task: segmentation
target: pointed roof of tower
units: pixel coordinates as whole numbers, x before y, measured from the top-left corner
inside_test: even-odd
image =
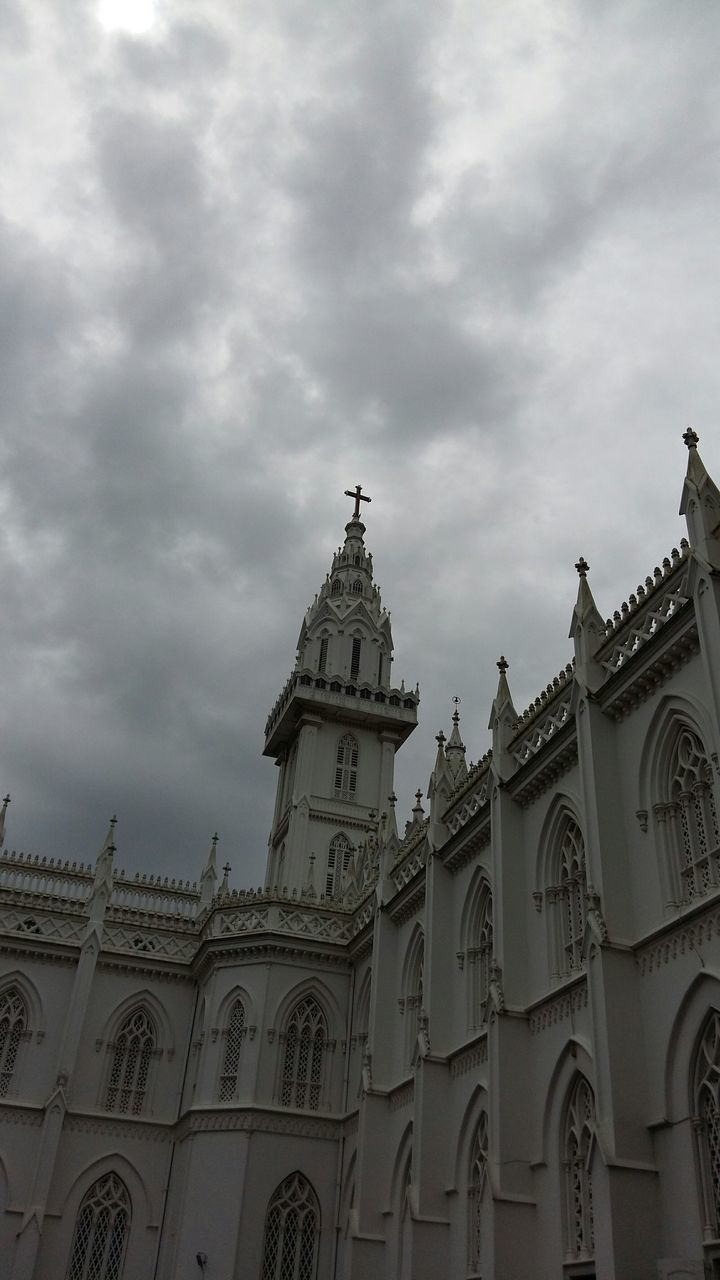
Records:
[[[513,736],[518,716],[512,700],[506,674],[510,664],[502,654],[497,663],[499,674],[497,691],[492,705],[488,728],[492,731],[492,754],[494,767],[499,777],[505,778],[515,769],[515,763],[510,754],[508,748]]]
[[[217,845],[219,838],[216,832],[212,838],[210,848],[200,878],[200,902],[203,907],[209,905],[213,897],[218,876],[216,861]]]
[[[460,699],[456,696],[452,699],[456,706],[452,716],[453,726],[445,747],[445,757],[456,785],[465,780],[468,772],[466,761],[466,747],[462,740],[459,729],[460,717],[459,709]]]
[[[686,517],[690,545],[697,555],[713,567],[720,569],[720,491],[708,473],[697,449],[699,438],[696,432],[688,428],[682,436],[688,450],[688,464],[682,494],[679,514]]]
[[[8,793],[3,800],[0,812],[0,850],[3,847],[5,838],[6,822],[7,808],[11,800],[10,796]]]
[[[110,821],[107,833],[96,860],[93,885],[86,904],[86,910],[91,919],[97,920],[102,918],[111,898],[113,886],[113,856],[116,850],[114,835],[117,819],[114,814]]]

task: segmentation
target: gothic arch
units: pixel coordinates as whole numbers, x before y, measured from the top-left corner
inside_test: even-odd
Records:
[[[671,1026],[665,1058],[664,1087],[664,1097],[665,1119],[671,1123],[676,1123],[692,1112],[693,1102],[692,1070],[698,1046],[708,1018],[713,1011],[720,1011],[720,972],[707,968],[695,976],[681,999]]]
[[[402,973],[402,989],[404,994],[413,983],[424,960],[424,932],[422,927],[419,923],[415,923],[406,947]]]
[[[567,1097],[574,1077],[579,1074],[587,1080],[594,1093],[597,1105],[597,1094],[594,1065],[589,1041],[577,1034],[568,1039],[559,1054],[549,1078],[543,1111],[538,1117],[538,1128],[539,1150],[534,1164],[552,1164],[552,1155],[565,1111]],[[598,1131],[597,1142],[599,1151],[605,1162],[601,1135]]]
[[[278,1031],[282,1030],[296,1004],[306,995],[312,995],[321,1007],[327,1022],[329,1039],[334,1040],[338,1038],[338,1029],[345,1026],[344,1020],[337,1001],[329,988],[320,978],[314,977],[302,980],[285,992],[278,1002],[271,1025]]]
[[[384,1212],[391,1214],[395,1212],[404,1191],[407,1170],[412,1158],[413,1121],[408,1121],[397,1145],[389,1180],[387,1201]]]
[[[550,804],[541,828],[537,851],[535,881],[535,890],[542,892],[553,882],[554,860],[563,827],[568,820],[574,821],[582,833],[584,829],[579,801],[568,793],[555,793]]]
[[[172,1026],[165,1007],[152,991],[146,988],[130,994],[117,1005],[107,1019],[103,1028],[102,1039],[106,1042],[113,1042],[123,1023],[132,1012],[142,1007],[146,1009],[154,1022],[159,1047],[167,1052],[175,1050],[175,1041]]]
[[[639,810],[649,810],[661,791],[672,748],[672,739],[682,724],[696,731],[710,754],[719,747],[714,738],[711,721],[704,706],[692,696],[665,694],[661,698],[652,716],[644,741],[640,759],[638,775],[638,788]]]
[[[238,983],[232,986],[222,997],[217,1007],[215,1023],[221,1030],[224,1025],[230,1009],[237,999],[241,1000],[245,1009],[246,1025],[257,1025],[257,1015],[255,999],[246,987]]]
[[[468,1165],[472,1143],[480,1115],[483,1110],[490,1114],[489,1098],[486,1086],[482,1084],[476,1084],[465,1106],[459,1128],[457,1141],[453,1158],[452,1189],[457,1190],[463,1186],[465,1171]]]
[[[464,972],[465,982],[466,1023],[469,1030],[475,1030],[487,1022],[489,988],[493,955],[494,920],[492,887],[488,876],[483,868],[477,868],[472,878],[463,906],[461,925],[460,946],[465,958]]]
[[[30,977],[17,969],[3,975],[0,985],[0,995],[4,994],[8,988],[17,988],[24,1001],[28,1016],[28,1030],[33,1037],[40,1034],[41,1038],[45,1031],[45,1020],[42,1002],[38,989]]]
[[[114,1172],[120,1177],[127,1188],[132,1202],[134,1218],[145,1228],[159,1224],[161,1213],[161,1196],[159,1190],[153,1203],[154,1190],[144,1179],[139,1169],[123,1155],[116,1150],[97,1157],[88,1163],[68,1181],[64,1188],[56,1192],[57,1200],[49,1205],[49,1212],[74,1223],[77,1211],[87,1191],[105,1174]]]

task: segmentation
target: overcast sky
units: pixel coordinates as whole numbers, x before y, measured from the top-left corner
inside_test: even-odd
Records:
[[[408,0],[4,0],[0,7],[2,174],[0,185],[0,535],[2,546],[0,787],[11,792],[7,845],[41,855],[93,859],[115,810],[119,867],[196,878],[216,828],[236,886],[261,883],[277,770],[260,756],[265,718],[292,665],[303,612],[323,580],[352,508],[342,491],[360,482],[371,496],[366,539],[395,631],[395,678],[421,684],[420,725],[398,759],[399,819],[407,817],[416,787],[426,790],[438,728],[449,730],[453,694],[462,698],[463,734],[473,761],[484,752],[498,656],[506,653],[514,702],[520,711],[570,659],[569,624],[582,552],[600,611],[607,617],[686,532],[677,512],[687,455],[680,434],[693,425],[706,466],[720,478],[720,256],[720,7],[716,1]]]

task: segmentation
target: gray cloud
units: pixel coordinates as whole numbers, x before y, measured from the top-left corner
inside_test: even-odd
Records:
[[[18,4],[3,11],[5,186],[0,202],[0,500],[2,504],[4,721],[0,782],[13,793],[9,842],[42,854],[91,857],[116,809],[121,865],[194,877],[217,827],[236,882],[260,882],[276,771],[259,756],[265,717],[291,666],[302,613],[323,579],[348,514],[342,490],[360,480],[373,496],[367,538],[394,625],[397,677],[421,682],[421,724],[398,764],[401,807],[428,778],[438,727],[448,729],[452,694],[460,694],[469,755],[482,754],[500,651],[511,659],[510,682],[520,710],[567,661],[577,554],[587,555],[600,610],[610,613],[684,533],[675,513],[684,463],[680,432],[691,421],[716,472],[710,424],[718,402],[716,217],[719,108],[714,56],[720,22],[715,4],[546,5],[527,0],[498,5],[312,4],[187,6],[180,2],[143,36],[101,30],[92,4],[43,11]]]

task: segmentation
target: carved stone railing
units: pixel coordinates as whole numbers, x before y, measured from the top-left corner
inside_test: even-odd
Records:
[[[40,895],[65,901],[84,901],[89,894],[92,885],[94,870],[92,866],[66,860],[41,858],[14,852],[4,853],[0,859],[0,891],[8,890],[25,895]]]
[[[114,876],[111,903],[111,908],[134,910],[193,919],[198,915],[200,908],[199,892],[195,884],[158,877],[126,877],[122,872]]]
[[[453,835],[459,830],[488,802],[491,778],[490,769],[491,753],[489,753],[471,770],[472,780],[464,785],[460,794],[451,798],[451,803],[445,811],[444,820]]]
[[[606,623],[606,639],[597,650],[596,659],[609,676],[619,670],[669,622],[688,601],[687,586],[687,561],[690,549],[686,539],[682,539],[680,550],[673,548],[671,555],[663,560],[662,567],[655,567],[654,575],[648,577]]]
[[[510,752],[520,767],[537,754],[571,719],[571,699],[573,664],[568,664],[519,719],[516,724],[516,733],[510,744]]]

